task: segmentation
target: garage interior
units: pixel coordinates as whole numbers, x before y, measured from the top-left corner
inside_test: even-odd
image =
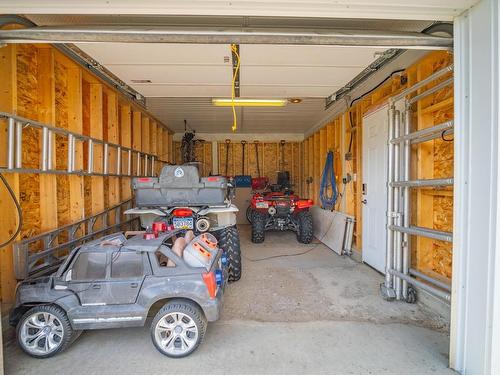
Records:
[[[49,373],[72,368],[74,373],[157,373],[165,368],[194,372],[202,360],[213,374],[238,368],[238,372],[399,373],[450,373],[450,301],[452,297],[455,149],[453,123],[455,115],[454,60],[450,20],[475,3],[466,1],[459,9],[419,19],[382,19],[240,16],[195,16],[131,14],[53,14],[49,11],[17,12],[23,16],[1,16],[2,30],[15,32],[38,26],[89,31],[167,27],[179,30],[206,29],[291,30],[300,33],[304,30],[351,30],[355,34],[422,35],[402,47],[395,38],[361,46],[360,41],[344,45],[295,45],[284,43],[237,43],[239,66],[229,43],[156,43],[65,40],[46,39],[48,34],[0,38],[0,75],[3,80],[0,99],[0,168],[20,205],[23,223],[19,233],[15,206],[5,185],[0,188],[0,210],[10,213],[0,217],[0,241],[15,235],[16,242],[0,249],[0,286],[5,374]],[[17,346],[6,318],[14,299],[17,282],[29,274],[30,259],[48,248],[110,233],[131,224],[124,211],[133,206],[131,175],[158,175],[164,164],[182,164],[181,140],[186,130],[196,131],[195,154],[202,175],[269,177],[275,183],[278,171],[289,171],[294,192],[314,202],[315,238],[310,245],[298,243],[292,232],[267,232],[264,244],[253,244],[244,214],[252,193],[250,188],[236,188],[243,269],[242,279],[227,287],[222,319],[209,328],[204,344],[195,355],[180,361],[166,360],[147,345],[147,328],[85,332],[71,348],[57,358],[41,361],[27,357]],[[352,234],[352,240],[337,254],[326,239],[332,225],[318,222],[333,219],[332,212],[321,208],[322,175],[328,153],[333,152],[333,166],[339,195],[333,209],[344,218],[352,218],[352,231],[333,233],[336,239]],[[408,158],[392,149],[408,167],[406,176],[387,177],[387,155],[396,143],[387,141],[388,112],[395,103],[401,132],[406,119],[413,132],[424,131],[416,142],[407,141]],[[397,237],[410,262],[405,272],[415,283],[386,274],[386,220],[392,220],[390,243]],[[259,100],[280,99],[286,102],[280,107],[235,107],[236,131],[231,107],[213,106],[213,98],[230,98],[234,83],[237,97]],[[388,207],[369,206],[380,197],[387,201],[388,184],[393,194],[407,194],[407,206],[393,209],[406,214],[387,218]],[[386,279],[403,286],[396,299],[383,293]],[[406,303],[408,284],[416,291],[416,303]],[[377,135],[382,141],[380,154],[370,154]],[[384,130],[382,136],[367,125],[373,122]],[[385,190],[369,191],[374,183],[383,183]],[[410,112],[396,105],[408,98]],[[434,134],[425,131],[441,125]],[[397,183],[412,180],[411,187]],[[138,358],[129,357],[141,347]],[[391,140],[405,135],[392,133]],[[413,228],[401,232],[396,227]]]

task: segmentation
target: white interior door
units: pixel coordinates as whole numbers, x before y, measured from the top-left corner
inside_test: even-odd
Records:
[[[387,106],[375,111],[363,118],[363,169],[362,173],[363,183],[362,200],[363,206],[362,210],[363,220],[362,239],[363,237],[362,260],[380,272],[385,272],[386,244],[386,226],[387,192],[386,188],[387,180],[387,155],[388,123]]]

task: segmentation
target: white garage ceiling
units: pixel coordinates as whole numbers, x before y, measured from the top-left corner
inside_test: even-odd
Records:
[[[184,119],[199,132],[228,132],[232,122],[232,109],[215,107],[211,103],[212,97],[230,97],[232,72],[230,45],[136,44],[77,44],[80,48],[90,55],[140,93],[146,97],[148,108],[160,119],[164,121],[175,131],[183,131]],[[240,97],[277,98],[299,97],[305,100],[299,104],[289,104],[283,108],[247,108],[237,110],[240,126],[239,132],[279,132],[286,128],[287,133],[302,133],[314,123],[324,110],[324,98],[344,85],[379,56],[383,49],[322,46],[297,46],[241,45],[240,50],[241,61],[240,82]],[[149,83],[135,83],[146,79]]]
[[[231,81],[232,75],[231,54],[229,45],[142,44],[77,44],[77,46],[94,58],[136,90],[146,97],[227,97],[231,95]],[[324,98],[341,87],[377,58],[376,53],[382,53],[383,49],[322,46],[283,46],[261,45],[241,45],[240,50],[241,61],[240,76],[240,96],[245,97],[309,97]],[[146,83],[136,83],[139,81],[149,81]]]
[[[232,73],[230,45],[103,43],[80,43],[76,45],[145,97],[148,109],[175,131],[183,131],[185,118],[199,132],[227,132],[232,122],[231,109],[211,106],[211,97],[230,97]],[[256,45],[241,45],[240,97],[287,98],[297,97],[303,99],[302,103],[281,108],[247,108],[238,110],[240,132],[304,133],[324,115],[324,98],[342,87],[378,57],[384,50],[379,48],[319,46]],[[430,25],[430,21],[377,20],[309,18],[218,16],[206,17],[192,15],[183,17],[138,15],[42,15],[29,15],[32,21],[39,25],[156,25],[240,27],[284,27],[339,28],[406,31],[420,31]]]
[[[184,120],[187,120],[190,127],[201,133],[230,133],[233,120],[231,107],[216,107],[212,105],[210,98],[147,98],[147,105],[150,111],[161,119],[165,119],[168,126],[175,131],[181,133],[184,129]],[[300,104],[289,104],[285,107],[277,107],[257,108],[253,107],[237,108],[238,126],[238,133],[295,133],[302,134],[323,115],[325,99],[304,99]]]

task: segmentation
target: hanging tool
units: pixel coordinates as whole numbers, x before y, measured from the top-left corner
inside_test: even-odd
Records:
[[[285,167],[285,158],[284,147],[286,142],[285,140],[281,140],[280,143],[280,152],[281,156],[280,165],[280,171],[284,171]]]
[[[184,123],[184,133],[181,144],[182,163],[187,163],[195,161],[194,153],[195,139],[196,134],[195,130],[191,129],[188,130],[187,120],[185,118]]]
[[[257,169],[257,173],[258,177],[261,177],[260,169],[259,156],[258,150],[259,142],[260,141],[256,140],[254,142],[255,147],[256,159]]]
[[[247,141],[243,140],[241,141],[242,147],[242,175],[245,175],[245,147],[247,143]]]
[[[228,176],[228,172],[229,158],[229,149],[231,141],[230,139],[226,139],[225,142],[226,155],[225,166],[225,176]]]
[[[338,192],[335,175],[334,166],[334,155],[333,151],[329,151],[326,159],[325,164],[322,175],[320,187],[320,198],[323,209],[327,209],[333,211],[337,200]]]
[[[267,177],[261,177],[260,165],[259,156],[259,142],[258,140],[254,140],[255,152],[256,157],[257,173],[258,177],[252,178],[252,189],[256,190],[260,190],[265,189],[268,184],[269,181]]]
[[[242,158],[241,175],[234,176],[234,180],[236,188],[237,187],[251,187],[252,183],[252,179],[250,175],[245,175],[245,156],[246,146],[247,142],[244,140],[241,141],[242,149]]]

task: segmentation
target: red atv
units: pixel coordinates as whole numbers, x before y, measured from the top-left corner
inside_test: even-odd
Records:
[[[281,230],[279,231],[291,230],[296,233],[298,241],[306,244],[311,242],[313,237],[313,225],[312,216],[308,208],[313,205],[313,201],[309,199],[301,199],[291,191],[275,191],[259,193],[255,193],[251,199],[250,212],[252,228],[252,234],[251,239],[253,243],[263,243],[265,236],[265,231],[270,230]]]

